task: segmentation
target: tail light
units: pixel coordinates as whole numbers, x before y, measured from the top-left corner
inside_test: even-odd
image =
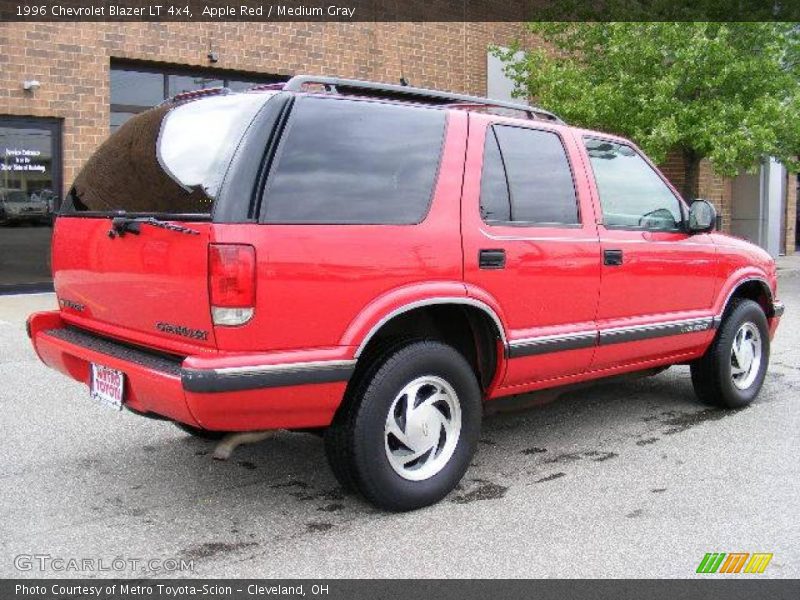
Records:
[[[256,294],[256,265],[255,248],[249,245],[235,244],[210,244],[209,249],[209,290],[213,324],[224,326],[236,326],[245,324],[253,317]]]

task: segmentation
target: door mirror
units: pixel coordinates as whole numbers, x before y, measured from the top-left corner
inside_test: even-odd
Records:
[[[688,228],[690,233],[698,233],[709,232],[713,230],[716,223],[717,215],[716,211],[713,205],[706,200],[698,199],[691,204],[689,214],[689,221]]]

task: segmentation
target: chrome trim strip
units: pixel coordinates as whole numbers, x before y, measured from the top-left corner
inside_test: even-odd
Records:
[[[772,291],[767,280],[761,277],[751,276],[752,277],[747,277],[736,283],[728,294],[722,306],[722,311],[716,316],[721,320],[723,315],[734,293],[744,284],[753,281],[761,282],[767,290],[770,302],[772,302]]]
[[[330,360],[326,361],[315,361],[292,363],[285,363],[265,365],[234,367],[230,367],[215,369],[211,370],[219,375],[230,375],[247,373],[249,374],[266,373],[287,372],[306,371],[320,369],[329,369],[343,367],[351,367],[355,365],[356,360]]]
[[[186,391],[198,393],[217,393],[323,383],[347,382],[355,369],[356,360],[331,360],[329,361],[318,361],[210,369],[201,369],[181,368],[182,385]]]
[[[607,345],[689,333],[695,333],[714,329],[717,325],[717,318],[709,316],[690,319],[669,321],[632,326],[608,328],[597,331],[586,331],[529,338],[511,341],[509,347],[509,358],[514,358],[568,350],[587,348],[596,345]]]
[[[706,331],[714,328],[715,317],[702,317],[692,319],[671,321],[626,327],[619,327],[600,330],[599,344],[604,345],[649,339],[653,338]]]
[[[673,240],[649,240],[643,239],[639,240],[633,239],[627,239],[601,238],[599,243],[613,245],[624,244],[665,244],[685,246],[698,246],[707,248],[715,246],[711,242],[707,243],[689,242],[682,240],[677,241]],[[638,231],[647,232],[647,230],[627,229],[619,229],[626,231]],[[662,232],[654,231],[654,233],[680,233],[682,232],[668,231]]]
[[[493,320],[499,332],[504,348],[508,349],[508,343],[503,325],[498,316],[490,306],[478,300],[467,297],[438,297],[412,302],[402,306],[394,310],[383,317],[373,326],[359,345],[354,355],[356,359],[359,358],[364,349],[375,334],[379,331],[382,326],[395,317],[414,309],[426,306],[445,304],[459,304],[476,307],[487,313]]]
[[[498,241],[520,241],[543,242],[582,243],[597,243],[597,236],[573,237],[563,237],[555,236],[551,237],[545,236],[500,235],[488,232],[483,229],[478,229],[486,238]],[[573,228],[568,228],[581,231],[582,227]],[[558,229],[558,226],[553,226],[554,229]]]
[[[513,358],[525,356],[593,347],[597,344],[598,332],[593,330],[564,334],[560,334],[515,340],[511,341],[509,345],[509,358]]]

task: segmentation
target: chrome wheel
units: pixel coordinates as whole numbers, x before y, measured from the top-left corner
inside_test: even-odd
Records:
[[[731,376],[733,384],[740,390],[748,389],[753,383],[757,377],[760,369],[762,358],[762,343],[760,331],[755,324],[748,321],[741,325],[734,338],[731,350]]]
[[[456,392],[448,382],[437,376],[422,376],[407,384],[395,398],[387,415],[384,434],[386,455],[390,465],[397,474],[407,480],[420,481],[430,478],[442,470],[450,460],[457,446],[461,430],[461,406]]]

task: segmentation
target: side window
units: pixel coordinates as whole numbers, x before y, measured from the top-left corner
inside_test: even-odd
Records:
[[[276,164],[268,182],[262,204],[266,209],[266,221],[274,223],[337,224],[414,224],[423,220],[428,211],[438,168],[444,135],[446,115],[445,111],[362,101],[306,97],[297,100],[284,141],[276,157]]]
[[[577,201],[572,174],[564,147],[558,135],[550,132],[510,126],[493,126],[488,132],[485,144],[481,191],[481,215],[487,223],[513,223],[543,225],[574,225],[579,223]]]
[[[629,145],[591,138],[586,138],[585,143],[590,159],[602,208],[604,225],[611,228],[629,228],[666,231],[679,231],[683,219],[680,202],[660,177],[642,157]]]
[[[511,221],[510,199],[507,179],[498,142],[493,128],[488,128],[486,134],[481,182],[480,209],[482,219],[488,223],[502,223]]]

